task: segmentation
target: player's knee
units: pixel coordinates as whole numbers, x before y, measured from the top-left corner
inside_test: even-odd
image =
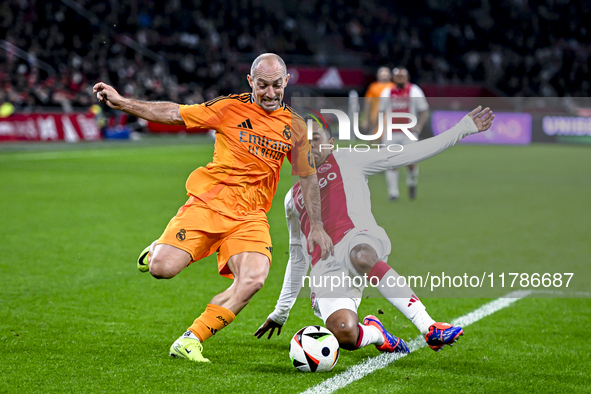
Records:
[[[178,271],[173,264],[169,261],[165,259],[156,257],[150,260],[149,265],[149,269],[150,273],[154,278],[159,279],[169,279],[177,275]]]
[[[340,347],[346,350],[355,350],[359,334],[359,329],[357,323],[346,320],[336,320],[331,323],[327,322],[327,328],[334,334],[338,341]]]
[[[251,279],[250,284],[250,288],[253,290],[251,291],[257,292],[262,288],[265,282],[266,277],[262,277],[261,276]]]
[[[175,276],[190,264],[191,260],[191,255],[187,252],[172,246],[160,244],[161,245],[152,245],[155,247],[150,251],[149,262],[149,268],[151,275],[158,279],[169,279]]]
[[[369,273],[371,270],[379,260],[377,254],[374,249],[370,245],[366,244],[359,244],[352,249],[350,253],[350,258],[353,265],[356,270],[360,273]]]
[[[235,280],[234,284],[239,291],[245,291],[252,295],[262,288],[269,272],[270,264],[268,257],[257,253],[250,253],[246,252],[237,256],[233,256],[228,262],[228,266],[231,272],[234,274]]]
[[[259,271],[250,273],[241,281],[243,286],[247,288],[254,293],[258,292],[263,286],[267,277],[268,271]]]

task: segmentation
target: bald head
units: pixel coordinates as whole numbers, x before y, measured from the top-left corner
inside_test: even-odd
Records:
[[[266,53],[257,57],[252,64],[250,74],[246,77],[252,89],[253,101],[263,109],[268,112],[272,112],[278,109],[282,104],[284,95],[284,91],[289,79],[287,72],[285,63],[282,58],[275,54],[270,53]]]
[[[383,83],[392,81],[391,80],[391,73],[389,68],[387,67],[380,67],[377,72],[376,77],[378,81]]]
[[[265,53],[258,56],[253,62],[251,66],[250,73],[251,77],[255,77],[258,68],[261,67],[274,69],[278,69],[280,68],[283,72],[283,76],[287,75],[286,65],[282,58],[276,54],[270,53]]]

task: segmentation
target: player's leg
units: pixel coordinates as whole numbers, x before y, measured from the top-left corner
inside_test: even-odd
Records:
[[[391,169],[385,171],[386,181],[389,197],[393,202],[399,198],[399,190],[398,186],[399,178],[399,173],[398,169]]]
[[[225,291],[214,297],[209,303],[219,305],[230,310],[236,315],[247,305],[250,300],[262,287],[268,275],[270,267],[270,261],[267,255],[256,252],[243,252],[239,254],[232,256],[228,262],[228,266],[235,278],[233,284]]]
[[[137,261],[137,267],[142,272],[150,272],[156,279],[169,279],[175,276],[194,261],[198,260],[214,252],[217,247],[215,234],[224,231],[223,224],[217,219],[218,215],[213,211],[197,202],[194,197],[190,197],[186,204],[181,207],[169,223],[160,238],[142,251]]]
[[[270,262],[268,256],[255,252],[243,252],[230,258],[227,264],[234,276],[234,283],[225,291],[213,297],[203,313],[199,316],[183,335],[171,346],[170,355],[185,358],[200,362],[209,361],[202,356],[202,343],[233,322],[237,314],[247,305],[250,300],[262,287],[269,272]]]
[[[137,267],[139,271],[143,273],[149,271],[149,257],[151,253],[153,255],[154,248],[157,243],[157,240],[142,250],[137,260]]]
[[[351,277],[352,268],[348,262],[349,247],[348,242],[345,241],[336,245],[334,255],[325,260],[319,261],[312,269],[310,273],[311,300],[315,315],[323,319],[327,328],[335,335],[341,347],[348,350],[353,350],[373,344],[381,351],[394,352],[407,351],[406,343],[388,332],[381,324],[377,325],[365,322],[360,325],[357,310],[363,293],[364,283],[358,281]]]
[[[272,256],[272,245],[266,216],[253,217],[247,222],[239,222],[232,234],[223,241],[219,247],[218,260],[218,269],[221,275],[233,277],[234,281],[232,286],[212,299],[211,303],[229,309],[236,315],[246,306],[254,294],[261,289],[268,275]]]
[[[359,323],[359,318],[356,311],[356,304],[351,298],[331,298],[329,299],[318,299],[318,306],[321,312],[329,315],[325,322],[325,326],[334,334],[338,341],[341,348],[352,351],[370,345],[375,345],[378,350],[389,352],[408,352],[408,349],[403,340],[394,336],[385,330],[383,326],[377,326],[373,324],[364,322],[363,324]],[[342,308],[336,310],[333,308]]]
[[[195,320],[188,330],[191,334],[187,334],[192,338],[195,337],[201,343],[208,339],[233,321],[238,313],[247,305],[250,300],[262,287],[268,274],[270,266],[269,258],[265,255],[254,252],[243,252],[230,258],[227,264],[234,276],[234,281],[232,285],[223,292],[213,297],[203,313]]]
[[[347,246],[342,243],[336,245],[334,254],[327,259],[317,262],[310,273],[311,300],[315,315],[323,320],[327,328],[335,335],[341,348],[348,350],[354,350],[372,344],[380,347],[384,342],[384,337],[377,328],[360,325],[357,309],[361,299],[363,289],[353,285],[352,281],[342,280],[337,284],[332,282],[332,278],[344,278],[349,275],[349,269],[341,264],[345,259],[341,256],[348,253]]]
[[[406,183],[409,189],[409,196],[412,201],[416,198],[417,188],[418,182],[419,168],[417,164],[411,164],[406,167],[407,170],[406,175]],[[418,142],[414,140],[407,139],[403,141],[402,145],[408,145]],[[419,136],[417,132],[412,134],[418,139]]]
[[[409,196],[412,201],[416,198],[419,171],[419,166],[416,164],[412,164],[407,167],[406,182],[409,189]]]
[[[218,243],[212,244],[212,248],[218,251],[218,268],[220,275],[235,279],[233,284],[223,292],[213,297],[203,313],[196,319],[185,334],[175,342],[171,348],[171,355],[173,355],[175,345],[186,343],[199,343],[199,351],[198,358],[194,359],[180,350],[180,356],[198,361],[204,361],[201,352],[201,343],[208,339],[233,321],[238,313],[247,305],[250,300],[262,287],[267,277],[270,267],[272,247],[268,224],[264,215],[260,217],[254,217],[247,221],[235,221],[226,224],[230,227],[229,234]]]
[[[404,278],[399,279],[400,275],[386,263],[380,259],[374,247],[379,247],[379,243],[374,243],[374,246],[365,243],[354,245],[350,253],[350,260],[353,267],[360,275],[367,275],[383,296],[407,318],[413,323],[425,338],[430,347],[435,350],[439,350],[446,344],[450,344],[456,341],[459,336],[464,334],[462,328],[445,323],[436,323],[427,312],[424,304],[420,301]]]
[[[386,182],[387,186],[388,193],[390,200],[395,201],[399,198],[399,169],[391,169],[385,171]],[[393,132],[391,138],[389,142],[386,138],[386,133],[384,133],[383,142],[388,145],[404,145],[410,140],[404,133],[400,132]]]
[[[151,251],[148,257],[149,266],[149,270],[152,276],[158,279],[169,279],[175,276],[179,273],[191,263],[192,259],[189,253],[174,246],[163,244],[153,245],[153,251]]]
[[[414,294],[413,290],[408,284],[398,280],[399,274],[387,264],[379,258],[374,246],[367,243],[362,243],[354,246],[350,252],[350,260],[353,267],[360,275],[367,275],[373,286],[376,286],[382,295],[394,306],[398,309],[412,322],[416,325],[419,330],[424,335],[428,332],[429,328],[435,321],[429,317],[423,304]]]
[[[339,309],[331,314],[325,321],[325,326],[334,334],[338,341],[341,348],[348,350],[355,350],[359,336],[359,319],[357,313],[347,309]]]
[[[144,249],[138,258],[137,263],[138,269],[142,272],[150,272],[156,279],[169,279],[175,276],[190,264],[192,260],[189,253],[170,245],[162,244],[158,245],[158,239]]]

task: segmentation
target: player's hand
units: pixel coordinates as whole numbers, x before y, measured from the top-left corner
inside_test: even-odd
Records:
[[[271,319],[267,318],[265,322],[258,329],[254,334],[259,340],[266,332],[270,330],[270,331],[267,338],[269,339],[271,338],[273,334],[275,329],[277,328],[277,335],[280,335],[282,327],[282,326]]]
[[[96,93],[97,98],[100,102],[105,104],[114,109],[120,110],[122,104],[125,99],[112,87],[102,82],[96,83],[93,88],[93,93]]]
[[[479,106],[468,114],[472,119],[477,127],[479,132],[488,130],[491,126],[495,116],[488,106],[483,111],[481,106]]]
[[[312,226],[309,235],[307,244],[309,253],[313,253],[316,244],[321,248],[321,256],[322,260],[326,260],[330,255],[334,255],[334,248],[332,240],[321,226]]]

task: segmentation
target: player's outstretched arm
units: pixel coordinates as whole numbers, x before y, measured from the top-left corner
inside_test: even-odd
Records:
[[[146,102],[122,97],[113,87],[102,82],[100,82],[93,86],[93,93],[96,93],[98,100],[111,108],[119,110],[150,121],[167,124],[184,125],[185,123],[180,113],[178,104],[170,102]]]
[[[483,111],[481,105],[462,118],[460,122],[448,130],[436,136],[420,141],[416,143],[403,146],[398,152],[391,152],[384,150],[373,155],[359,156],[365,158],[365,162],[359,162],[359,166],[363,168],[365,173],[369,175],[384,171],[388,169],[397,168],[420,162],[444,151],[457,143],[463,138],[469,135],[488,130],[491,126],[495,117],[492,111],[487,107]]]
[[[270,331],[267,338],[270,339],[274,332],[276,328],[277,330],[277,335],[280,335],[282,327],[282,325],[274,321],[270,318],[267,318],[265,322],[258,329],[255,333],[254,335],[259,339],[268,331]]]
[[[307,242],[309,251],[312,252],[317,244],[321,249],[321,256],[323,260],[334,254],[334,247],[331,239],[325,231],[323,226],[321,210],[320,193],[317,174],[300,177],[300,181],[304,203],[310,219],[310,231]]]
[[[483,111],[481,106],[479,106],[468,114],[472,119],[474,123],[478,129],[478,132],[487,131],[491,126],[495,116],[488,106]]]

